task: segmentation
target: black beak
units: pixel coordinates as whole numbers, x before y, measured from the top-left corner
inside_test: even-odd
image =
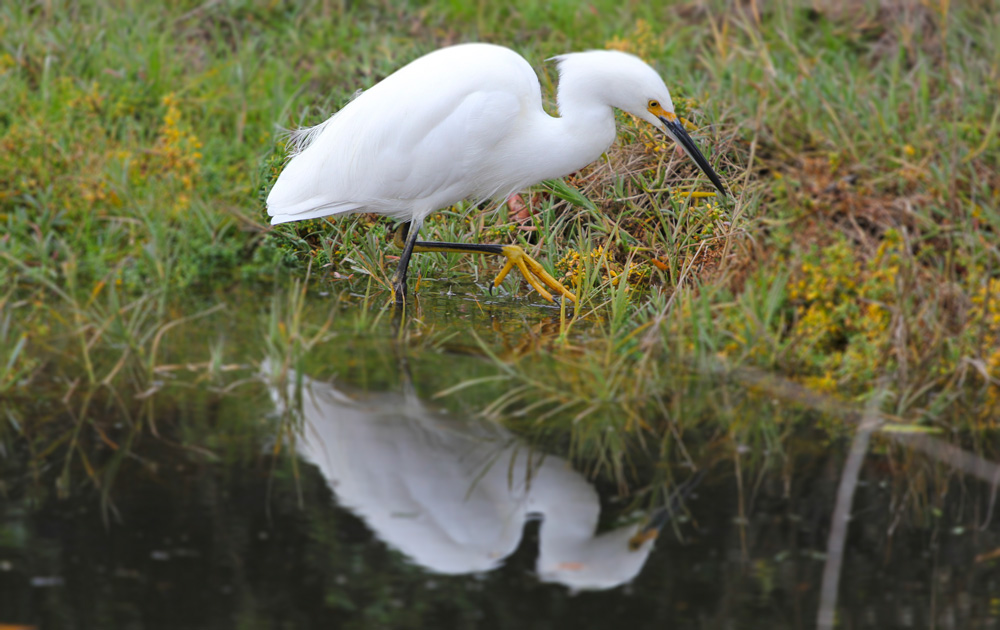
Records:
[[[688,155],[711,181],[723,197],[729,196],[721,180],[686,131],[679,119],[669,120],[661,115],[659,118],[665,126],[665,130],[668,136],[681,146]]]

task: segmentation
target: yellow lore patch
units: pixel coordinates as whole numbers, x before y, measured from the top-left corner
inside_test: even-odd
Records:
[[[647,104],[648,111],[655,116],[663,118],[670,122],[675,122],[677,119],[676,113],[672,112],[666,111],[658,101],[652,100]]]

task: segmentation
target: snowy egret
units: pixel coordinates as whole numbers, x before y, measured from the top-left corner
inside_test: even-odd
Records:
[[[560,117],[549,116],[543,109],[540,84],[530,64],[516,52],[500,46],[477,43],[443,48],[419,58],[360,94],[324,123],[290,133],[291,156],[266,200],[272,224],[357,212],[372,212],[401,220],[395,241],[403,248],[392,283],[397,304],[405,299],[407,269],[412,252],[482,253],[506,256],[507,262],[493,283],[496,287],[515,266],[544,298],[553,301],[547,287],[575,302],[575,296],[516,245],[425,242],[416,240],[422,223],[429,214],[465,199],[481,200],[506,196],[538,182],[567,175],[598,159],[611,146],[616,134],[613,108],[621,109],[658,128],[683,148],[724,196],[725,187],[676,116],[669,92],[658,73],[637,57],[618,51],[592,51],[555,56],[559,74],[557,101]]]
[[[372,393],[352,396],[331,384],[287,372],[288,392],[272,386],[272,398],[280,411],[301,399],[302,429],[295,452],[318,467],[340,504],[360,517],[381,540],[431,572],[456,575],[495,570],[520,546],[526,522],[541,516],[536,572],[542,581],[560,583],[574,590],[606,590],[633,580],[642,569],[667,518],[654,512],[650,524],[634,523],[597,533],[601,507],[596,489],[563,458],[534,452],[495,422],[464,421],[424,405],[410,387],[403,393]],[[264,363],[262,372],[273,375],[274,364]],[[295,383],[301,382],[301,396],[296,396]]]

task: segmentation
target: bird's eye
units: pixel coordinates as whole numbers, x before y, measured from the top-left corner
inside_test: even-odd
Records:
[[[655,109],[660,107],[660,105],[658,101],[654,100],[650,100],[648,103],[648,108],[651,109]]]

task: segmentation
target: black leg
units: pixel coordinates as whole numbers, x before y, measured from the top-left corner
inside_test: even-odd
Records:
[[[398,263],[397,268],[392,280],[392,287],[395,301],[397,305],[403,305],[405,301],[406,291],[406,281],[408,265],[415,245],[417,241],[417,237],[420,227],[420,222],[414,221],[402,224],[397,233],[397,239],[405,238],[405,244]]]
[[[541,296],[550,301],[554,301],[551,294],[546,290],[545,285],[556,290],[563,296],[575,303],[576,297],[543,269],[540,264],[525,253],[522,248],[516,245],[482,244],[471,244],[425,241],[417,241],[416,237],[420,226],[419,222],[401,223],[394,234],[394,245],[403,249],[393,281],[393,290],[397,305],[402,305],[405,300],[405,282],[409,258],[413,252],[475,253],[506,256],[507,262],[492,284],[497,287],[510,270],[517,267],[531,285]]]

